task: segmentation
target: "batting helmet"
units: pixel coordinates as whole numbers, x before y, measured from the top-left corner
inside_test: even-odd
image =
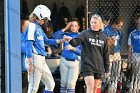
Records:
[[[37,5],[33,11],[34,14],[40,19],[46,19],[47,17],[48,20],[52,20],[50,18],[51,12],[48,7],[47,7],[44,5],[38,5],[38,7]]]

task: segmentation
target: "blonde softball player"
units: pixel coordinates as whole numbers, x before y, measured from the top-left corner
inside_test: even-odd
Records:
[[[45,6],[43,5],[39,5],[37,6],[36,6],[32,14],[31,12],[30,19],[31,23],[29,25],[28,30],[26,34],[26,52],[28,60],[28,78],[29,80],[28,93],[36,93],[38,89],[40,81],[40,80],[45,84],[45,88],[44,93],[53,93],[53,88],[54,90],[55,83],[49,68],[48,67],[45,61],[45,57],[47,54],[44,46],[45,44],[50,45],[57,44],[61,42],[61,40],[49,39],[47,37],[42,29],[40,25],[44,24],[45,23],[49,20],[50,20],[51,11]]]

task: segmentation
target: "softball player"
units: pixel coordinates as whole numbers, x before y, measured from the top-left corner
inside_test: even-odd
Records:
[[[57,44],[61,42],[61,40],[48,39],[41,27],[40,25],[44,24],[45,23],[49,20],[50,20],[51,11],[45,6],[43,5],[37,5],[33,11],[33,12],[30,16],[31,23],[29,25],[28,30],[26,34],[27,41],[26,42],[26,52],[28,60],[28,78],[29,80],[28,93],[36,93],[38,89],[40,81],[40,80],[45,84],[45,88],[44,93],[53,93],[53,88],[54,90],[55,83],[49,68],[48,67],[45,61],[45,57],[47,54],[45,50],[45,49],[44,45],[46,44],[48,45]]]
[[[123,24],[123,20],[120,18],[114,20],[112,21],[111,19],[110,24],[112,25],[108,25],[104,30],[105,35],[108,37],[108,45],[111,47],[109,48],[110,54],[109,58],[110,62],[110,77],[108,77],[110,84],[109,82],[109,87],[108,92],[111,93],[116,93],[117,89],[117,83],[118,83],[121,71],[121,57],[120,53],[121,47],[122,33],[121,29]],[[112,43],[114,44],[109,44]]]
[[[140,46],[139,48],[140,44],[140,16],[137,20],[137,29],[131,32],[129,36],[128,42],[129,48],[129,52],[128,57],[130,61],[131,59],[132,65],[132,75],[131,84],[130,88],[129,93],[140,93]]]
[[[74,47],[71,46],[68,42],[64,42],[64,49],[61,55],[60,63],[60,67],[61,81],[60,93],[75,93],[75,89],[77,78],[78,80],[79,72],[79,57],[81,53],[81,48],[80,46]],[[79,34],[78,29],[79,31],[80,25],[78,20],[74,18],[71,22],[69,22],[65,28],[61,30],[60,30],[53,34],[53,37],[56,38],[63,38],[64,35],[71,36],[72,38],[76,38]],[[70,28],[70,32],[64,32],[68,29]]]

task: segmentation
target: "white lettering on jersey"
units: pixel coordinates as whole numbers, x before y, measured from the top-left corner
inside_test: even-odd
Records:
[[[100,40],[96,40],[92,38],[89,38],[89,43],[90,41],[91,45],[102,46],[104,43],[104,41]]]
[[[136,35],[135,37],[134,35],[134,39],[140,39],[140,35]]]

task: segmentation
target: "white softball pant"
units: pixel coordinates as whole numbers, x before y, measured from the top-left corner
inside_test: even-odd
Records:
[[[55,84],[55,83],[49,68],[48,67],[45,61],[45,57],[40,55],[34,54],[33,55],[33,61],[34,69],[33,73],[29,74],[28,73],[28,78],[29,82],[28,80],[29,84],[28,89],[28,93],[36,93],[38,90],[40,82],[40,79],[45,85],[45,90],[49,91],[53,91]]]
[[[132,76],[131,83],[130,86],[131,84],[129,91],[129,93],[140,93],[140,53],[133,53],[132,56]]]
[[[61,64],[60,62],[60,67],[61,81],[61,87],[66,87],[68,89],[75,89],[76,82],[78,78],[79,74],[79,61],[75,60],[76,61],[68,61],[63,57],[62,56],[60,60]]]
[[[109,80],[111,83],[109,85],[108,93],[116,93],[117,89],[117,84],[120,78],[121,70],[121,64],[122,60],[121,62],[121,57],[120,53],[114,53],[114,55],[110,55],[109,57],[110,61],[110,75],[109,79],[111,80]]]

